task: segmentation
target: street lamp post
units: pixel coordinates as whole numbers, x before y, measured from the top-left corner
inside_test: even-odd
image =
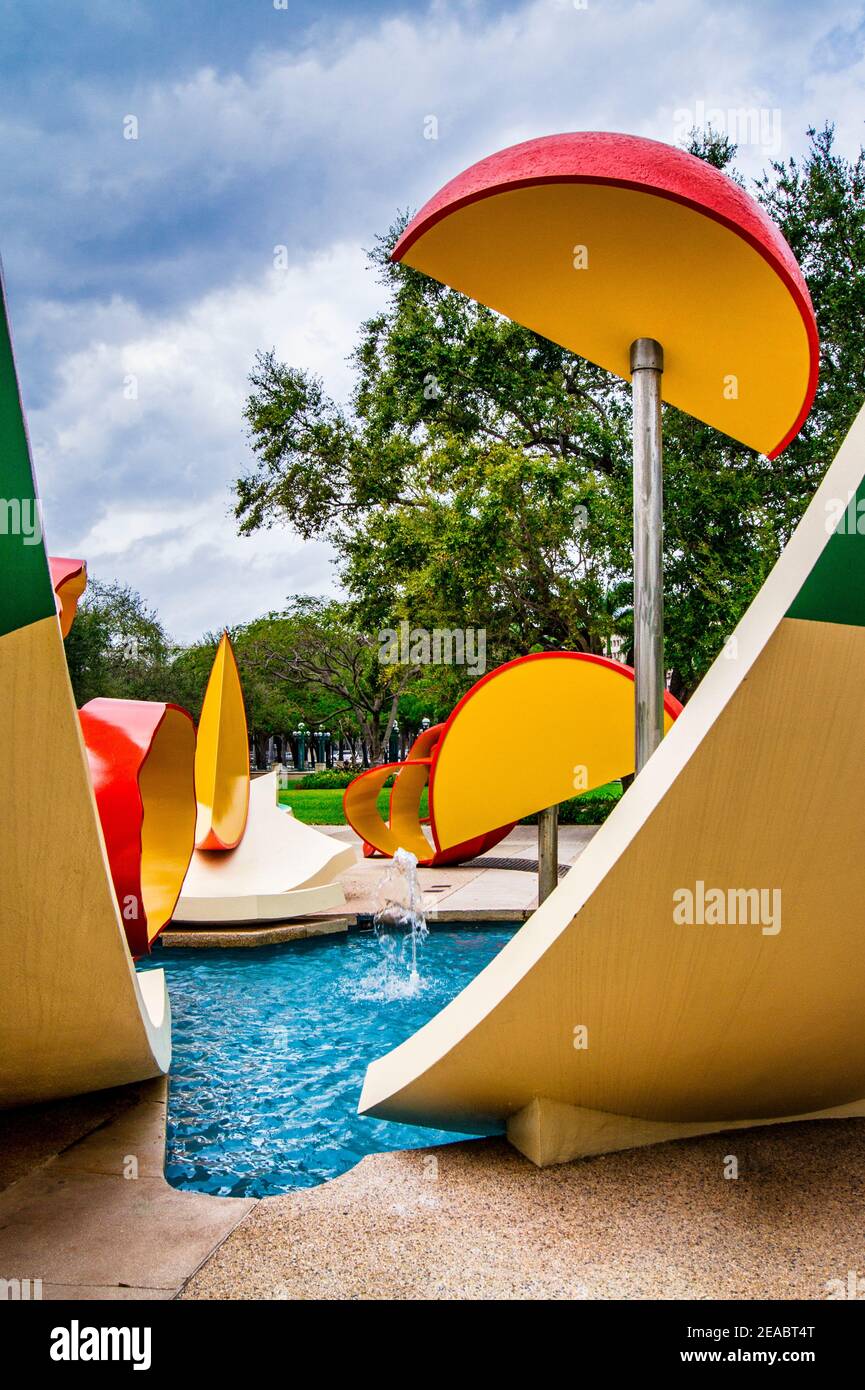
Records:
[[[299,757],[298,756],[299,771],[304,772],[306,767],[306,735],[308,731],[305,725],[301,724],[298,728],[294,730],[294,736],[298,743]]]

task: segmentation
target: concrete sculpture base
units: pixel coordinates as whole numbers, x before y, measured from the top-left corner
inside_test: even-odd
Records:
[[[195,850],[173,919],[177,923],[238,923],[279,921],[341,907],[345,898],[337,877],[357,861],[357,850],[297,820],[276,802],[276,773],[257,778],[251,783],[248,820],[243,837],[236,849],[224,851]]]
[[[622,1150],[714,1133],[812,1120],[865,1118],[865,1099],[806,1114],[759,1119],[676,1123],[633,1118],[575,1106],[542,1098],[536,1098],[507,1121],[507,1137],[510,1143],[539,1168]]]

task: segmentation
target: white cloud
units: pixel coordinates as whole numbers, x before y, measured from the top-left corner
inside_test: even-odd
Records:
[[[45,509],[49,545],[56,553],[83,554],[95,574],[134,582],[159,609],[171,631],[181,638],[276,607],[292,589],[334,587],[323,546],[303,546],[284,529],[241,540],[229,515],[229,486],[250,457],[243,433],[242,410],[255,350],[273,345],[281,358],[320,373],[337,399],[347,399],[351,379],[346,361],[360,321],[380,303],[381,294],[359,249],[337,245],[301,266],[265,274],[258,282],[215,291],[177,314],[147,314],[118,298],[105,306],[65,308],[55,302],[36,306],[30,335],[82,342],[59,362],[54,394],[31,417],[31,431]],[[134,381],[138,399],[126,398]]]

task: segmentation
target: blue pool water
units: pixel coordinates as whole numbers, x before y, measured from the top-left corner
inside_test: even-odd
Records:
[[[356,1110],[367,1064],[406,1038],[444,1006],[496,955],[515,932],[512,924],[458,930],[434,929],[419,950],[420,983],[413,987],[399,958],[401,939],[356,933],[262,949],[214,950],[157,949],[143,968],[165,968],[171,1000],[174,1027],[165,1176],[173,1185],[220,1195],[269,1196],[325,1181],[349,1169],[366,1154],[455,1140],[454,1134],[359,1117]]]

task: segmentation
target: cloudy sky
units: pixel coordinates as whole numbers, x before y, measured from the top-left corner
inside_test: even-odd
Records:
[[[316,370],[340,400],[351,388],[346,356],[360,324],[382,296],[362,254],[400,208],[418,206],[447,179],[488,152],[533,136],[574,129],[626,130],[673,142],[706,112],[743,140],[739,167],[757,174],[770,157],[802,150],[808,124],[836,121],[841,150],[853,154],[863,137],[865,6],[838,0],[536,0],[513,4],[446,0],[407,4],[336,0],[0,0],[0,242],[51,552],[86,557],[95,576],[132,583],[180,641],[280,606],[288,593],[334,591],[335,579],[327,547],[300,543],[287,529],[240,539],[230,516],[230,483],[250,460],[241,413],[254,351],[272,346],[288,362]],[[760,110],[761,125],[743,128],[737,111]],[[276,246],[288,248],[288,268],[274,269]]]

